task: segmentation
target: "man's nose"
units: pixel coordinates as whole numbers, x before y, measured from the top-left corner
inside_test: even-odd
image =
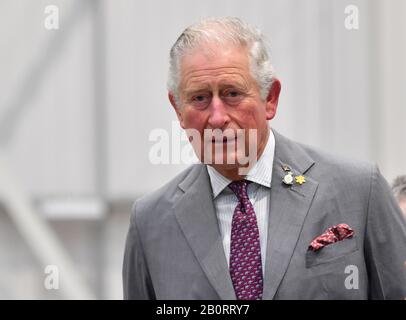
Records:
[[[209,107],[210,109],[210,114],[208,122],[211,128],[215,129],[218,128],[220,129],[224,127],[229,121],[230,120],[227,111],[227,107],[224,103],[219,97],[215,96],[214,96]]]

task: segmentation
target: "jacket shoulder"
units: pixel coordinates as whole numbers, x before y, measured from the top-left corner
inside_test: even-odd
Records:
[[[307,174],[318,181],[320,189],[330,196],[334,196],[352,203],[358,203],[363,207],[367,207],[370,199],[371,189],[374,183],[374,177],[380,175],[378,167],[374,164],[370,162],[362,160],[356,160],[329,152],[322,151],[317,148],[301,144],[302,147],[314,161],[314,165],[309,170]]]
[[[168,209],[172,207],[174,203],[183,192],[178,186],[187,179],[193,179],[193,177],[197,176],[204,167],[205,166],[199,163],[190,166],[182,171],[168,182],[158,189],[136,200],[135,201],[132,207],[131,219],[135,219],[136,215],[138,225],[143,222],[147,215],[150,220],[152,215],[161,215],[169,211]]]
[[[331,174],[335,172],[340,173],[340,175],[345,175],[349,177],[361,177],[359,176],[369,177],[371,176],[371,172],[375,169],[376,165],[368,161],[362,160],[358,160],[354,159],[331,152],[327,152],[319,149],[315,147],[299,143],[299,144],[314,160],[317,168],[327,171]]]
[[[303,170],[302,172],[318,176],[324,180],[336,174],[348,177],[364,177],[371,176],[371,173],[376,166],[368,161],[357,160],[342,156],[335,153],[322,150],[317,147],[311,146],[300,142],[294,141],[274,131],[276,142],[275,153],[275,157],[298,164],[298,170]]]

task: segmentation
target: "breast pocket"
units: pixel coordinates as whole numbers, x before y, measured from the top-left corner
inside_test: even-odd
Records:
[[[306,253],[306,268],[310,268],[317,265],[333,262],[353,253],[358,250],[357,239],[354,235],[352,238],[345,239],[332,244],[326,246],[317,251],[308,250]]]

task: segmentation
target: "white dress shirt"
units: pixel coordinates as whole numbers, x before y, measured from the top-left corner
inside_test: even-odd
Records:
[[[263,274],[265,270],[266,247],[268,234],[268,225],[270,198],[270,193],[275,145],[275,139],[271,129],[270,131],[269,138],[262,155],[247,175],[245,179],[254,182],[248,185],[248,196],[254,208],[258,225],[261,251],[261,258]],[[238,200],[236,196],[228,186],[232,181],[222,175],[211,166],[206,166],[209,174],[213,194],[214,204],[221,234],[225,254],[228,265],[230,258],[230,246],[232,219]]]

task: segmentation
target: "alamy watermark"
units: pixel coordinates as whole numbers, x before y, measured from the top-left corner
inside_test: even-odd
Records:
[[[354,290],[359,289],[359,271],[357,266],[355,265],[347,265],[344,271],[345,274],[349,274],[350,275],[346,276],[344,284],[346,289],[350,290]]]
[[[359,28],[359,10],[357,6],[355,5],[347,5],[344,10],[344,14],[346,14],[346,16],[344,20],[344,27],[348,30],[358,30]]]
[[[149,154],[149,161],[153,164],[190,164],[200,161],[206,164],[213,165],[238,165],[239,174],[243,175],[247,173],[257,161],[258,143],[258,138],[257,129],[204,129],[203,132],[192,128],[183,130],[179,127],[178,122],[173,120],[170,133],[166,129],[159,128],[153,129],[149,135],[149,141],[155,143],[150,147]]]
[[[59,268],[55,265],[47,265],[44,270],[44,272],[46,275],[44,282],[44,285],[45,289],[50,290],[58,290],[59,288]]]
[[[58,6],[54,5],[49,5],[44,8],[44,13],[46,16],[44,20],[44,25],[45,29],[50,30],[58,30],[59,28],[59,10]]]

